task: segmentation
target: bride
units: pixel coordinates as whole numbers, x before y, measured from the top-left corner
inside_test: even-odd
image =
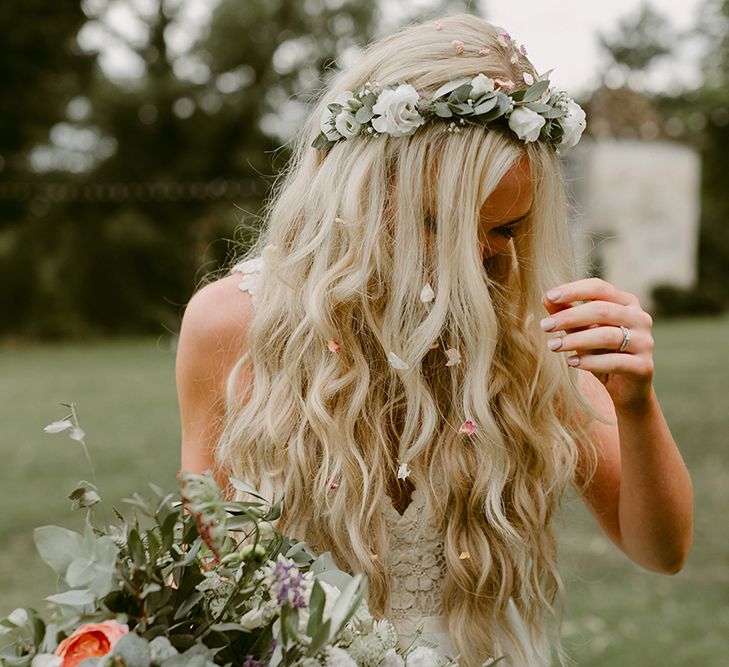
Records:
[[[176,368],[182,427],[182,469],[212,470],[224,486],[230,473],[247,479],[284,503],[279,529],[333,555],[342,569],[367,574],[369,610],[394,622],[405,646],[419,625],[438,639],[440,650],[469,667],[502,655],[511,667],[548,665],[553,651],[560,655],[558,626],[561,586],[551,523],[567,484],[575,485],[607,535],[631,560],[655,572],[676,573],[687,559],[692,535],[692,491],[689,477],[653,391],[651,320],[634,296],[598,279],[572,280],[567,205],[558,154],[578,141],[585,115],[567,95],[547,88],[519,45],[505,32],[473,16],[460,15],[409,27],[370,46],[360,60],[337,77],[305,125],[290,166],[271,197],[259,243],[231,272],[195,293],[183,317]]]

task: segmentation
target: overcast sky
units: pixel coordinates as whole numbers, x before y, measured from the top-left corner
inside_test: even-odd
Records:
[[[584,0],[488,0],[486,4],[488,20],[507,29],[517,41],[525,44],[531,60],[540,72],[554,68],[552,80],[562,88],[577,93],[592,87],[596,70],[602,62],[596,36],[597,31],[612,31],[622,16],[636,12],[642,4],[641,0],[610,0],[606,1]],[[684,82],[697,74],[697,47],[685,40],[678,45],[678,58],[660,68],[653,86],[668,85],[673,76]],[[677,29],[685,30],[695,25],[704,0],[654,0],[650,4],[666,16]]]
[[[598,46],[597,31],[613,33],[620,18],[639,9],[643,0],[551,0],[472,0],[486,7],[486,18],[509,31],[516,40],[526,46],[530,58],[539,72],[554,69],[551,81],[576,97],[594,88],[604,61]],[[676,45],[677,55],[657,68],[647,86],[652,89],[681,89],[698,75],[700,43],[683,38]],[[139,59],[135,62],[126,49],[120,48],[89,24],[79,39],[86,46],[100,48],[102,52],[101,64],[111,76],[135,76],[141,73],[143,65]],[[199,27],[206,23],[218,0],[182,0],[183,12],[182,20],[168,34],[173,52],[184,52],[196,37]],[[651,0],[651,4],[665,15],[680,33],[696,26],[700,9],[708,0]],[[142,38],[144,32],[129,10],[128,0],[117,0],[113,5],[112,20],[117,30],[133,41]],[[380,0],[386,16],[396,19],[398,8],[403,7],[416,11],[419,6],[428,7],[430,0]],[[135,5],[153,8],[154,0],[133,0]]]

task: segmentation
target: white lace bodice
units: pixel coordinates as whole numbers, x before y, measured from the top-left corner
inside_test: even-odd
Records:
[[[443,614],[442,597],[442,586],[445,570],[444,544],[442,536],[427,509],[424,494],[416,487],[413,491],[409,504],[401,516],[387,496],[383,510],[389,533],[390,597],[391,612],[390,620],[395,625],[402,648],[407,647],[415,636],[416,627],[421,626],[428,637],[435,640],[442,655],[451,659],[456,655],[450,641],[446,618]],[[258,302],[258,286],[266,264],[262,256],[238,263],[232,268],[231,273],[242,273],[239,289],[250,294],[254,308]],[[503,663],[505,667],[545,667],[548,663],[535,652],[526,662],[508,661]],[[517,635],[525,632],[522,621],[512,601],[509,612]],[[300,536],[315,549],[316,540],[305,534]],[[261,494],[273,496],[273,489],[261,488]],[[502,641],[502,650],[508,653],[508,641]],[[523,639],[524,645],[529,645],[525,635]]]

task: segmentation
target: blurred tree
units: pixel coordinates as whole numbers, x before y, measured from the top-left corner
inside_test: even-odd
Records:
[[[180,306],[186,302],[203,272],[217,268],[230,246],[215,240],[231,236],[245,210],[244,240],[256,233],[256,213],[274,177],[289,155],[287,142],[305,115],[310,97],[322,87],[326,71],[372,39],[381,21],[380,5],[352,0],[222,0],[204,5],[186,0],[86,0],[58,3],[59,25],[66,25],[65,39],[42,40],[40,26],[26,41],[13,45],[10,12],[4,9],[19,2],[12,0],[2,10],[9,42],[6,62],[33,62],[59,84],[59,102],[49,96],[48,115],[32,134],[29,166],[52,185],[33,189],[29,212],[14,216],[18,224],[12,240],[15,262],[7,277],[21,276],[7,301],[20,304],[0,327],[0,332],[23,331],[41,335],[177,330]],[[404,22],[412,18],[413,3],[388,1],[382,10]],[[416,10],[421,14],[432,7],[465,9],[463,0],[426,0]],[[65,44],[83,60],[83,68],[59,55],[59,44]],[[48,5],[33,0],[33,14],[23,25],[36,25]],[[82,96],[62,71],[87,83]],[[34,52],[35,39],[48,46]],[[16,75],[18,90],[25,74]],[[26,98],[38,101],[36,91]]]

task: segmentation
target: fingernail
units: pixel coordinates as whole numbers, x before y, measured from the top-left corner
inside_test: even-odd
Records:
[[[552,338],[548,340],[547,345],[550,350],[554,351],[559,349],[562,345],[562,341],[561,337],[555,337],[557,338]]]
[[[547,298],[551,301],[557,301],[561,296],[561,292],[557,290],[552,290],[547,293]]]
[[[574,357],[569,357],[567,360],[568,365],[573,366],[578,366],[580,362],[580,360],[579,356],[572,356]]]
[[[549,331],[553,330],[556,325],[556,322],[554,318],[549,317],[541,320],[540,323],[540,327],[545,331]]]

